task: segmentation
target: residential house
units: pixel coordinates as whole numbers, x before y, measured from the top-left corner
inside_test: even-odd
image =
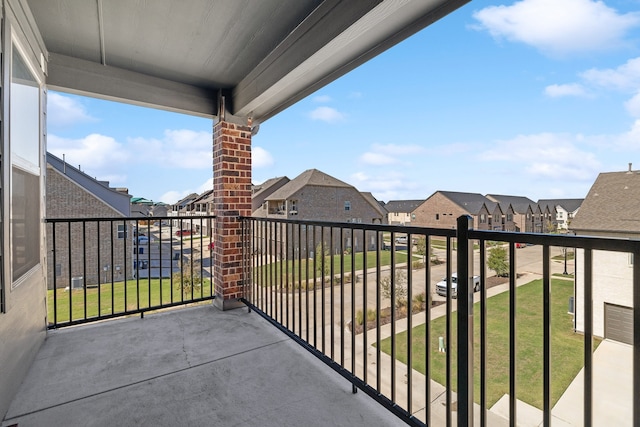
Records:
[[[570,231],[576,234],[601,237],[629,238],[640,239],[640,171],[632,171],[630,166],[629,171],[603,173],[599,174],[570,225]],[[633,297],[632,280],[634,257],[629,253],[594,251],[592,261],[593,269],[593,332],[595,336],[632,343],[632,329]],[[584,313],[582,308],[584,304],[584,250],[576,250],[576,291],[575,316],[576,330],[584,332]]]
[[[413,211],[425,201],[423,200],[392,200],[385,204],[385,208],[388,212],[387,220],[389,224],[398,225],[410,225],[414,218]]]
[[[370,193],[365,195],[352,186],[316,169],[309,169],[283,185],[264,199],[262,206],[253,212],[253,217],[322,221],[373,224],[381,224],[386,222],[386,212]],[[361,237],[343,236],[343,239],[335,239],[332,251],[347,250],[361,251],[365,244],[365,240],[368,248],[376,248],[376,242],[371,236]],[[301,245],[302,254],[306,253],[305,245]],[[319,241],[320,237],[316,235],[316,240]]]
[[[526,197],[520,196],[499,195],[489,194],[486,197],[491,200],[500,204],[505,212],[504,226],[501,230],[508,231],[512,231],[516,232],[527,231],[526,223],[528,210],[531,205],[535,205],[535,202]]]
[[[133,232],[124,221],[111,223],[105,222],[99,226],[104,236],[101,242],[102,252],[98,252],[96,248],[84,248],[83,237],[86,233],[97,234],[96,224],[88,224],[83,231],[82,223],[74,223],[70,230],[57,228],[55,246],[57,250],[55,254],[55,267],[53,255],[48,258],[47,283],[49,288],[68,288],[96,285],[105,279],[101,276],[103,271],[110,273],[112,268],[123,280],[126,273],[129,279],[132,271],[126,269],[124,265],[111,265],[111,252],[106,248],[112,248],[116,259],[125,259],[125,264],[131,266],[131,253]],[[70,218],[110,218],[117,217],[126,218],[130,217],[131,196],[120,188],[116,189],[109,187],[108,182],[97,180],[65,162],[51,153],[47,153],[46,196],[47,218],[53,219]],[[50,254],[53,249],[53,224],[47,224],[46,236]],[[88,258],[88,269],[83,263],[84,256]],[[129,236],[128,246],[124,243]]]
[[[437,228],[457,228],[457,218],[462,215],[468,215],[472,217],[474,225],[478,225],[478,216],[484,204],[489,200],[483,195],[476,193],[470,193],[447,191],[436,191],[414,210],[415,219],[413,220],[412,225]]]
[[[584,199],[546,199],[544,200],[538,200],[539,205],[549,206],[552,216],[555,209],[555,219],[553,222],[558,231],[567,231],[572,220],[578,211]]]
[[[254,185],[252,189],[252,213],[256,212],[256,210],[262,207],[263,203],[265,203],[265,198],[272,194],[275,191],[279,189],[290,181],[289,177],[283,176],[285,177],[277,177],[269,179],[260,184]]]
[[[152,208],[151,209],[150,215],[154,217],[167,217],[169,213],[169,205],[166,205],[168,204],[161,202],[157,202],[159,203],[154,204]]]
[[[131,197],[131,204],[130,213],[131,217],[146,217],[151,216],[151,211],[154,205],[153,201],[147,199],[142,197]]]
[[[197,216],[210,216],[214,215],[213,194],[213,190],[207,190],[189,203],[186,207],[186,211],[188,215]],[[212,236],[214,224],[212,219],[205,219],[201,221],[197,220],[192,220],[190,224],[186,227],[200,234],[207,236]],[[184,229],[185,224],[183,220],[182,227]]]

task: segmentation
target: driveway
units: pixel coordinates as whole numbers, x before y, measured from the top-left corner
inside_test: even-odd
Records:
[[[632,360],[633,346],[609,340],[603,340],[594,353],[593,358],[593,425],[600,426],[632,426],[632,417],[633,413],[632,402],[632,381],[633,373]],[[552,410],[555,424],[564,425],[562,421],[571,426],[583,426],[583,398],[584,370],[581,370]],[[561,367],[552,367],[552,369],[561,369]]]

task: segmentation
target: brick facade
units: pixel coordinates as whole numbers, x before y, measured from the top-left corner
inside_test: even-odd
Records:
[[[101,222],[99,232],[97,222],[89,222],[83,227],[82,223],[73,223],[70,228],[66,224],[58,224],[56,228],[55,242],[56,252],[54,261],[53,246],[53,224],[47,224],[47,236],[48,256],[47,281],[49,290],[53,288],[55,275],[55,284],[57,288],[71,287],[71,278],[82,278],[85,285],[96,285],[111,279],[113,273],[114,280],[132,279],[132,253],[133,249],[132,238],[126,240],[125,236],[132,236],[131,231],[125,232],[126,224],[122,221],[110,222]],[[47,167],[46,186],[47,193],[46,202],[46,218],[104,218],[125,217],[119,212],[53,167]]]
[[[224,309],[234,308],[241,305],[236,299],[243,296],[242,269],[242,249],[244,244],[240,216],[251,217],[252,195],[251,188],[251,127],[218,120],[213,129],[213,168],[214,212],[216,216],[214,238],[215,243],[214,258],[214,279],[216,299],[214,302],[217,307]]]
[[[478,212],[468,212],[452,201],[440,193],[435,193],[414,211],[415,219],[412,223],[412,225],[427,227],[456,229],[457,225],[457,218],[462,215],[472,215],[474,218],[474,224],[477,224],[476,216]]]

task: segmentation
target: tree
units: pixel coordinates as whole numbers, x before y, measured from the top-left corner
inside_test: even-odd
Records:
[[[507,258],[507,252],[505,248],[501,246],[497,246],[491,249],[487,262],[488,269],[495,271],[496,275],[500,277],[504,277],[508,276],[509,268],[509,264]]]
[[[330,267],[331,257],[329,248],[325,247],[323,252],[322,243],[318,243],[315,249],[314,258],[315,269],[323,276],[328,276],[330,273]],[[324,260],[324,265],[322,264]]]
[[[395,292],[395,303],[396,307],[400,307],[406,304],[407,292],[407,276],[406,272],[402,270],[397,270],[395,276],[394,284]],[[387,276],[382,278],[380,282],[382,296],[387,299],[391,299],[392,290],[391,281],[391,276]]]
[[[173,274],[173,280],[176,285],[176,289],[185,295],[193,295],[193,292],[199,290],[202,283],[202,279],[200,275],[200,264],[189,259],[188,262],[184,263],[181,271]]]

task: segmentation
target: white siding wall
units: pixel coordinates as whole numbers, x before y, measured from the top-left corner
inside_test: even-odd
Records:
[[[629,254],[598,251],[593,251],[593,332],[595,336],[604,337],[604,302],[628,307],[632,307],[632,267]],[[576,330],[584,333],[584,250],[577,249],[576,254],[576,264],[577,268],[576,277]]]

